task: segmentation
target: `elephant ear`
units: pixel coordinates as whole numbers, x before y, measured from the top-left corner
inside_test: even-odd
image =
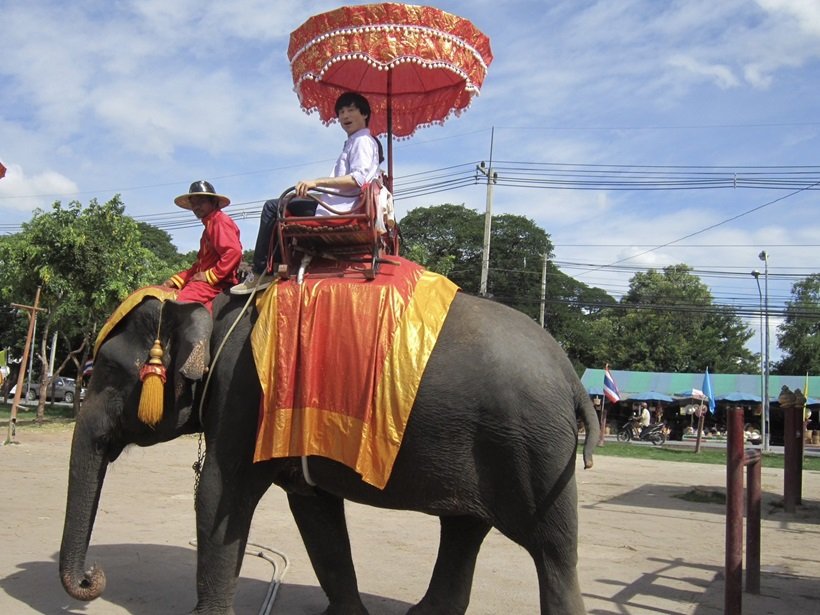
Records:
[[[166,341],[169,360],[167,375],[170,390],[166,395],[166,400],[171,401],[177,414],[177,426],[187,422],[190,417],[194,399],[194,383],[203,379],[207,373],[210,361],[210,340],[213,328],[213,320],[211,314],[201,303],[178,303],[174,301],[167,301],[163,309],[162,322],[162,336]],[[172,395],[172,400],[167,398]]]
[[[172,364],[173,370],[190,380],[201,380],[207,371],[210,361],[210,340],[213,327],[213,320],[211,314],[201,303],[178,303],[174,301],[168,301],[165,307],[165,315],[166,321],[171,328]]]

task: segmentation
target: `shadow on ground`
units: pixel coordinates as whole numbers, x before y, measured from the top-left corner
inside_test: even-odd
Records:
[[[599,583],[612,586],[612,592],[605,595],[584,594],[585,599],[610,602],[612,607],[594,608],[589,610],[589,615],[620,615],[624,613],[639,612],[679,615],[681,604],[692,603],[696,605],[691,615],[716,615],[724,612],[725,600],[725,581],[723,568],[687,562],[681,559],[650,558],[658,567],[652,572],[643,574],[630,583],[615,580],[599,579]],[[742,592],[743,613],[750,615],[793,612],[805,612],[805,604],[816,604],[820,599],[820,579],[764,570],[761,574],[761,591],[758,595]],[[790,608],[786,601],[794,603]]]
[[[133,615],[157,615],[189,613],[196,604],[195,578],[196,554],[194,549],[152,544],[115,544],[91,546],[87,560],[88,568],[96,562],[105,572],[108,581],[105,591],[99,600]],[[0,580],[0,590],[39,613],[50,614],[59,612],[79,615],[88,612],[87,603],[72,599],[63,591],[58,572],[58,554],[54,553],[52,561],[28,561],[17,564],[17,570]],[[250,568],[258,578],[240,577],[234,606],[237,615],[258,613],[269,589],[269,578],[274,575],[271,564],[249,554],[244,558],[243,571]],[[297,615],[321,612],[327,607],[327,599],[319,586],[288,584],[286,577],[279,591],[272,613]],[[375,595],[363,595],[363,601],[372,612],[387,615],[405,614],[410,604]]]
[[[725,504],[717,500],[725,500],[726,487],[699,487],[694,482],[692,486],[686,486],[643,484],[636,488],[613,497],[591,504],[582,505],[585,509],[593,509],[609,505],[627,506],[631,507],[709,513],[723,516],[726,512]],[[803,498],[795,513],[784,513],[782,495],[771,492],[762,492],[762,514],[764,519],[790,521],[820,525],[820,501]],[[715,501],[693,501],[686,499],[693,491],[715,496]]]

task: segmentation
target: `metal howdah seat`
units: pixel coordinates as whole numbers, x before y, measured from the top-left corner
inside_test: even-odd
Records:
[[[279,277],[285,279],[296,273],[301,277],[310,270],[311,275],[335,276],[356,273],[362,274],[368,279],[375,279],[380,263],[397,264],[384,256],[398,253],[398,228],[394,225],[378,225],[380,184],[372,182],[364,186],[359,200],[350,211],[339,212],[322,202],[321,194],[311,193],[307,195],[333,214],[329,216],[299,216],[290,211],[289,205],[305,199],[296,197],[293,186],[285,191],[279,200],[279,214],[278,235],[281,262],[276,270]]]

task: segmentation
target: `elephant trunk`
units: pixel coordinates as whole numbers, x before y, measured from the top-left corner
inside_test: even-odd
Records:
[[[88,601],[98,598],[104,590],[106,585],[105,575],[102,569],[95,566],[85,570],[85,561],[102,488],[108,464],[106,452],[95,445],[93,439],[78,421],[73,435],[65,521],[60,552],[59,570],[62,583],[67,593],[73,598],[84,601]]]

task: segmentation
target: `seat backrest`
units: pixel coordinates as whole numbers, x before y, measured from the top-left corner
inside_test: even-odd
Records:
[[[375,223],[380,185],[376,182],[365,185],[359,199],[351,210],[328,216],[294,216],[287,211],[288,196],[284,197],[281,205],[283,214],[279,222],[280,244],[283,248],[283,258],[287,264],[293,263],[295,250],[318,252],[339,256],[358,254],[369,254],[378,249],[379,235]],[[329,211],[334,212],[333,207],[322,204]]]

